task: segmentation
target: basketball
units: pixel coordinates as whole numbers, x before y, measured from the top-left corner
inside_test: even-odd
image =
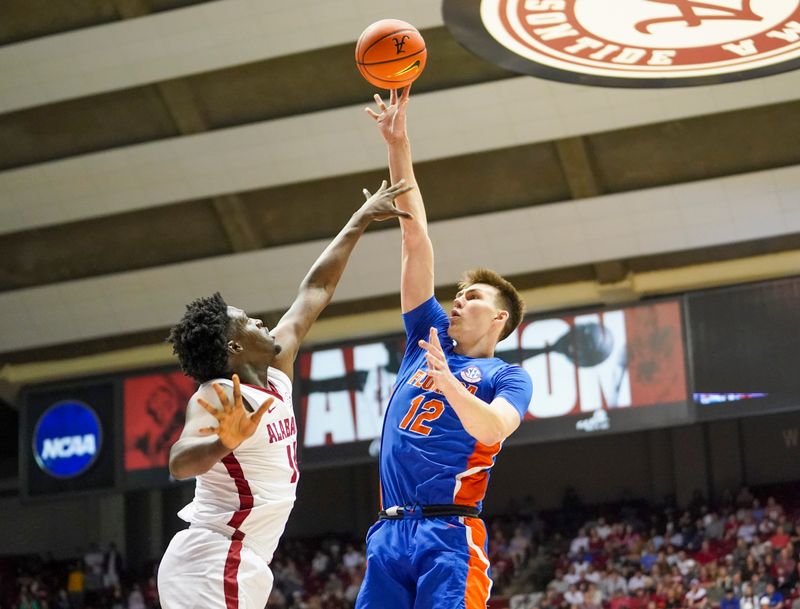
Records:
[[[355,53],[356,64],[362,76],[374,86],[386,89],[395,89],[407,86],[419,77],[425,67],[427,54],[424,40],[418,30],[409,23],[394,19],[384,19],[369,25],[362,33],[357,42]]]

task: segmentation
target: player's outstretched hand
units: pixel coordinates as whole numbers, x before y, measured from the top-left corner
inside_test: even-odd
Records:
[[[207,427],[198,429],[198,434],[207,435],[217,434],[222,444],[231,451],[238,447],[242,442],[254,434],[262,417],[266,413],[273,402],[275,398],[269,398],[252,414],[247,412],[243,404],[239,377],[235,373],[232,378],[234,403],[231,404],[222,387],[216,383],[212,385],[219,399],[223,410],[218,410],[202,398],[198,398],[199,404],[207,411],[216,418],[219,424],[217,427]]]
[[[458,383],[457,380],[450,370],[445,355],[438,337],[438,332],[433,326],[430,330],[428,341],[423,340],[419,340],[418,345],[427,351],[426,358],[428,370],[428,374],[433,378],[436,386],[441,391],[445,391],[448,387]]]
[[[380,188],[372,195],[367,189],[363,189],[366,201],[360,210],[369,221],[381,221],[397,217],[410,219],[414,217],[408,212],[400,210],[394,204],[395,198],[411,190],[413,186],[405,184],[405,180],[402,179],[395,184],[388,186],[386,180],[383,181]]]
[[[404,88],[402,95],[398,96],[398,89],[391,90],[389,103],[388,107],[378,93],[374,97],[378,112],[369,107],[364,108],[366,112],[377,122],[380,132],[387,144],[400,141],[407,137],[406,126],[406,108],[410,92],[410,84]]]

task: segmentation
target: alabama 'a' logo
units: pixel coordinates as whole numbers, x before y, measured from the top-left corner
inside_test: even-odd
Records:
[[[800,0],[444,0],[445,22],[457,39],[468,49],[500,66],[519,72],[562,81],[608,86],[647,87],[681,86],[729,82],[786,71],[800,67]]]

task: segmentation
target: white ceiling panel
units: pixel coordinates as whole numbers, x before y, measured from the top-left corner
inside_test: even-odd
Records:
[[[263,0],[218,0],[181,9],[36,39],[0,48],[0,113],[189,75],[355,41],[365,26],[388,16],[407,20],[421,29],[442,25],[439,3],[428,0],[407,0],[399,4],[388,0],[293,0],[286,2]]]
[[[385,168],[385,151],[373,124],[359,105],[138,145],[0,172],[0,234],[113,214],[187,200]],[[522,77],[415,96],[410,107],[410,128],[417,162],[669,120],[800,99],[800,71],[770,77],[720,86],[669,90],[633,90],[589,88]]]

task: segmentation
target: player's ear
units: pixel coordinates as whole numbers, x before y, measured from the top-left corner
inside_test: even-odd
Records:
[[[234,340],[230,340],[227,344],[227,350],[229,355],[235,355],[243,351],[244,347],[238,341]]]
[[[505,310],[498,310],[498,311],[495,317],[495,320],[502,321],[504,325],[505,323],[509,317],[509,312]]]

